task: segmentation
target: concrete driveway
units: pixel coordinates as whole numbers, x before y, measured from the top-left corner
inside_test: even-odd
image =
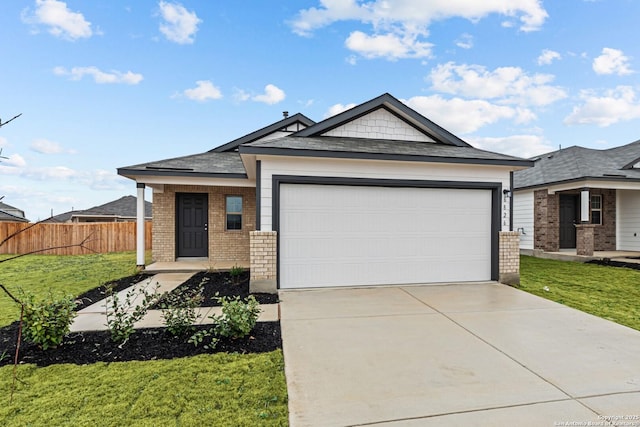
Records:
[[[534,426],[585,425],[640,425],[640,332],[496,283],[356,288],[293,291],[281,291],[281,320],[291,426],[338,426],[361,425],[392,426],[456,426],[465,425],[498,426]]]

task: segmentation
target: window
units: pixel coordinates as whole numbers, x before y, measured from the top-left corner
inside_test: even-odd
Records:
[[[242,196],[226,196],[226,230],[242,230]]]
[[[591,204],[591,224],[595,224],[600,225],[602,224],[602,195],[592,195],[590,200]]]

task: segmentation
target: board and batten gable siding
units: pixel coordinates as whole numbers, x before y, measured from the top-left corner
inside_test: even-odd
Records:
[[[513,231],[520,231],[520,249],[534,249],[534,244],[533,240],[534,234],[534,194],[532,190],[528,191],[517,192],[514,194],[513,207]]]
[[[277,175],[354,178],[404,180],[441,181],[484,182],[499,183],[503,189],[509,188],[509,167],[494,166],[392,161],[293,157],[257,156],[261,163],[260,189],[261,201],[261,231],[272,231],[272,176]],[[509,231],[509,222],[504,220],[501,224],[502,231]],[[501,217],[509,218],[509,212],[501,212]],[[508,210],[508,202],[502,206]]]
[[[626,190],[617,190],[616,197],[617,204],[616,208],[617,214],[617,227],[616,234],[617,250],[634,251],[640,251],[640,191]]]
[[[434,140],[386,110],[381,108],[338,127],[334,128],[323,134],[325,136],[383,139],[428,142],[434,142]]]

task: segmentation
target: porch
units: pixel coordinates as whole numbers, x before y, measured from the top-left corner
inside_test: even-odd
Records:
[[[618,250],[608,251],[594,251],[592,256],[578,255],[577,251],[574,247],[573,249],[561,249],[557,251],[548,252],[538,249],[520,249],[520,255],[527,255],[542,258],[567,261],[586,262],[593,260],[607,260],[632,264],[640,264],[640,251],[622,251]]]
[[[145,267],[145,272],[150,274],[165,273],[183,273],[205,271],[213,271],[224,272],[229,271],[235,267],[240,267],[246,270],[250,270],[250,265],[249,261],[214,261],[207,259],[190,259],[192,260],[161,261],[155,262]]]

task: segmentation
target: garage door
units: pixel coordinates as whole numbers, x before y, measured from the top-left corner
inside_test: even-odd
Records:
[[[279,228],[280,250],[279,279],[281,288],[428,283],[491,280],[491,190],[465,189],[368,187],[364,186],[284,184],[280,185],[280,211]]]

